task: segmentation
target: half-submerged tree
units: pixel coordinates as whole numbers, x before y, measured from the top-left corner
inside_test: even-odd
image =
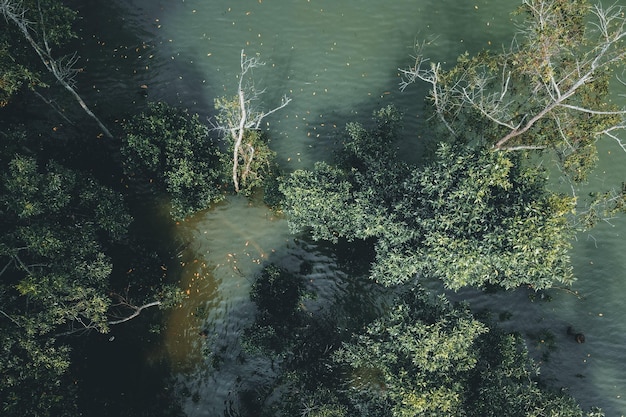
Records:
[[[455,66],[446,71],[440,63],[430,63],[420,46],[413,66],[400,70],[403,76],[401,90],[419,79],[430,84],[430,95],[435,115],[453,137],[466,141],[478,139],[484,141],[497,150],[552,149],[557,151],[563,167],[576,180],[583,180],[596,159],[596,142],[603,134],[614,139],[626,152],[626,145],[618,135],[626,126],[626,109],[610,104],[609,91],[612,73],[623,69],[626,56],[626,18],[623,7],[613,5],[606,8],[599,4],[591,6],[586,0],[524,0],[518,12],[522,16],[517,33],[509,48],[499,53],[483,52],[474,56],[462,55]]]
[[[514,417],[543,416],[576,417],[602,417],[603,413],[595,407],[586,412],[565,392],[549,387],[540,379],[539,368],[531,358],[520,335],[502,332],[495,324],[477,318],[466,305],[453,305],[442,296],[434,297],[418,287],[400,292],[381,316],[353,334],[328,338],[332,343],[322,350],[316,340],[295,344],[303,331],[297,325],[283,330],[282,345],[298,345],[298,354],[308,359],[302,366],[290,367],[288,361],[280,363],[277,379],[255,392],[260,396],[264,393],[267,397],[253,408],[256,415],[277,417],[297,415],[323,417],[412,417],[416,416],[475,417],[507,416]],[[309,322],[322,321],[325,317],[312,317]]]
[[[79,59],[76,53],[56,58],[53,53],[53,47],[58,46],[60,42],[72,36],[70,24],[75,14],[56,0],[38,1],[0,0],[0,12],[6,21],[15,27],[19,33],[32,49],[45,68],[63,88],[69,92],[87,115],[95,121],[104,134],[110,138],[114,137],[100,119],[96,116],[76,90],[76,75],[81,71],[75,67]],[[46,86],[35,75],[36,71],[28,70],[22,66],[13,65],[21,71],[21,81],[29,81],[32,89],[35,85]],[[13,86],[17,86],[19,80],[14,80]],[[55,19],[60,20],[59,27],[53,26],[59,23]],[[62,117],[66,117],[59,111]]]
[[[255,162],[261,158],[260,165],[264,166],[267,162],[262,159],[273,156],[264,149],[257,149],[261,147],[266,148],[267,144],[263,140],[260,130],[263,119],[288,105],[291,99],[286,96],[282,97],[280,105],[266,112],[256,109],[255,103],[265,90],[258,91],[255,87],[251,75],[252,70],[265,64],[257,57],[248,57],[242,49],[240,60],[241,71],[239,77],[237,96],[233,99],[217,99],[215,105],[218,111],[216,129],[222,132],[229,137],[232,143],[232,179],[236,193],[240,191],[241,184],[247,181],[249,177],[257,175],[259,169],[254,169]],[[262,158],[263,153],[266,157]]]
[[[349,397],[353,406],[361,411],[358,415],[387,415],[397,417],[422,416],[498,416],[503,415],[520,417],[546,415],[566,417],[604,416],[597,408],[585,414],[572,398],[542,385],[538,378],[539,370],[528,355],[522,339],[519,335],[505,333],[476,319],[466,306],[453,306],[442,297],[433,300],[421,291],[415,289],[405,293],[385,315],[368,326],[363,333],[357,335],[334,354],[334,359],[349,366],[351,372]],[[385,413],[376,413],[382,403],[390,409]]]

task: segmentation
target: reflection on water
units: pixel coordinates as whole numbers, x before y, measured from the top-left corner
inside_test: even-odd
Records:
[[[283,93],[294,99],[286,109],[268,118],[266,127],[271,130],[274,148],[279,149],[279,161],[289,169],[296,169],[328,157],[333,145],[348,121],[368,119],[372,111],[393,102],[406,114],[405,122],[413,153],[423,130],[423,90],[414,95],[401,94],[398,90],[399,75],[396,68],[408,65],[416,40],[427,39],[432,42],[429,50],[434,59],[453,60],[462,52],[489,46],[503,29],[510,33],[510,26],[494,25],[501,16],[507,16],[510,4],[488,7],[485,0],[470,2],[422,0],[400,0],[386,3],[383,8],[377,1],[337,1],[333,0],[297,1],[209,1],[191,0],[171,2],[155,2],[148,0],[130,0],[121,6],[130,12],[126,24],[132,28],[139,26],[145,42],[152,47],[137,67],[137,85],[148,84],[149,99],[168,99],[209,118],[213,113],[212,104],[215,97],[235,95],[239,69],[239,53],[243,48],[250,55],[257,55],[267,64],[253,74],[259,90],[266,89],[261,105],[269,109],[278,104]]]
[[[501,0],[397,0],[390,2],[367,0],[237,0],[183,0],[177,1],[129,0],[112,2],[126,14],[121,22],[101,21],[110,38],[88,40],[96,52],[88,71],[94,79],[94,97],[108,85],[118,88],[120,101],[131,101],[128,92],[145,83],[149,99],[177,103],[209,119],[215,97],[235,94],[241,48],[267,62],[253,74],[258,89],[267,88],[262,106],[272,109],[284,93],[292,97],[291,105],[266,120],[280,163],[288,170],[310,166],[315,161],[329,158],[346,122],[367,119],[373,110],[394,102],[404,113],[406,125],[400,144],[407,158],[418,159],[422,136],[430,136],[422,118],[425,87],[416,86],[405,94],[399,93],[397,68],[408,65],[415,40],[431,40],[430,56],[452,64],[459,53],[508,44],[513,28],[508,15],[517,2]],[[164,341],[165,350],[188,389],[188,415],[222,415],[224,408],[236,407],[235,392],[271,374],[271,365],[260,360],[242,364],[238,336],[255,314],[247,293],[252,279],[266,261],[277,262],[296,272],[304,260],[313,265],[308,284],[324,298],[350,300],[355,316],[370,283],[342,271],[331,253],[290,237],[284,220],[275,218],[268,210],[236,197],[177,226],[182,240],[190,243],[180,255],[181,285],[190,298],[168,318]],[[623,350],[626,340],[626,321],[623,316],[623,301],[626,297],[626,264],[623,235],[626,231],[625,219],[618,219],[579,237],[572,254],[578,280],[573,289],[581,297],[564,290],[550,290],[551,302],[530,302],[526,291],[486,296],[475,291],[464,291],[452,296],[469,300],[476,309],[489,308],[503,318],[502,325],[525,333],[542,364],[543,375],[566,387],[586,406],[599,405],[610,415],[626,414],[626,371]],[[623,152],[612,143],[602,148],[598,176],[589,185],[619,186],[626,178]],[[568,324],[585,333],[588,341],[580,346],[564,333]],[[138,38],[125,45],[123,32],[129,31]],[[124,31],[111,31],[121,25]]]
[[[169,315],[164,336],[165,352],[178,376],[183,393],[188,396],[185,408],[190,416],[210,416],[222,414],[224,407],[237,409],[240,393],[250,391],[273,375],[273,365],[266,358],[250,356],[242,352],[240,335],[254,320],[255,308],[249,297],[250,284],[266,262],[277,263],[293,274],[305,280],[307,291],[315,293],[316,297],[303,301],[301,308],[310,314],[330,314],[330,308],[338,302],[346,305],[341,326],[349,326],[347,322],[362,317],[371,316],[381,301],[376,299],[375,284],[355,272],[362,271],[364,264],[352,265],[339,259],[327,248],[296,239],[288,233],[286,222],[263,206],[253,204],[244,198],[234,197],[212,210],[201,213],[192,219],[179,225],[180,235],[191,244],[180,254],[181,284],[189,298]]]
[[[263,263],[288,237],[285,222],[275,217],[273,213],[263,206],[255,206],[243,198],[234,197],[214,208],[178,224],[179,234],[189,245],[178,255],[181,269],[180,285],[188,297],[182,305],[173,311],[168,320],[165,344],[174,365],[178,371],[188,371],[203,360],[202,349],[208,339],[225,341],[230,337],[237,336],[238,329],[228,329],[229,322],[236,316],[248,317],[250,312],[249,292],[251,281]],[[283,234],[277,232],[283,228]]]

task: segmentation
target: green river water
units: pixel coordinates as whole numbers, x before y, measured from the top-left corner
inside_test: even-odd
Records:
[[[328,158],[347,121],[367,120],[372,111],[392,102],[405,114],[405,128],[399,145],[408,159],[419,160],[422,138],[429,135],[422,121],[425,86],[415,85],[401,93],[397,68],[408,66],[415,42],[425,40],[430,44],[427,50],[434,60],[452,63],[461,52],[500,47],[510,41],[514,28],[509,13],[519,2],[509,0],[114,0],[93,9],[85,5],[81,11],[90,22],[84,48],[94,51],[87,66],[93,81],[91,94],[96,99],[104,92],[128,107],[142,98],[137,93],[144,84],[150,100],[164,100],[187,107],[209,122],[215,97],[234,95],[239,71],[239,54],[258,55],[266,64],[253,72],[257,87],[264,88],[263,105],[268,109],[278,104],[283,93],[294,99],[289,106],[268,118],[266,123],[281,165],[287,170],[310,167],[314,161]],[[260,205],[254,205],[242,198],[231,199],[175,227],[174,238],[186,244],[170,268],[180,272],[180,285],[191,296],[184,306],[171,312],[166,321],[166,330],[144,359],[147,366],[164,360],[171,364],[175,377],[190,393],[183,406],[189,416],[231,415],[238,407],[237,391],[250,388],[272,374],[271,368],[264,361],[240,363],[239,335],[255,316],[248,294],[251,279],[268,260],[296,271],[304,259],[315,266],[306,276],[321,300],[352,300],[356,315],[361,301],[367,298],[369,282],[338,260],[333,250],[290,236],[285,222]],[[555,348],[541,365],[542,374],[557,386],[566,386],[584,407],[601,406],[609,416],[626,415],[626,242],[626,221],[622,216],[577,237],[572,256],[578,280],[570,291],[550,290],[551,302],[531,302],[526,291],[485,296],[473,290],[449,295],[456,299],[467,299],[475,309],[489,308],[496,314],[508,311],[512,315],[502,326],[523,332],[540,361],[552,342]],[[589,185],[618,186],[626,179],[626,153],[607,139],[600,147],[600,164]],[[586,334],[587,344],[576,344],[564,332],[569,324]],[[319,300],[306,308],[325,308]]]

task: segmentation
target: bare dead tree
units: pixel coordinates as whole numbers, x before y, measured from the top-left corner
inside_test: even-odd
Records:
[[[75,77],[79,70],[75,68],[78,58],[76,53],[70,55],[55,59],[52,53],[52,49],[48,41],[47,30],[43,21],[43,12],[40,7],[38,11],[40,19],[38,24],[29,20],[26,16],[27,12],[21,1],[13,0],[0,0],[0,11],[6,20],[14,24],[33,49],[45,67],[54,77],[74,98],[85,112],[89,116],[95,121],[106,136],[113,139],[112,134],[95,114],[91,110],[75,89]],[[37,36],[33,36],[36,32]]]
[[[432,63],[423,55],[423,44],[418,46],[414,64],[410,68],[399,69],[402,76],[400,87],[401,91],[416,81],[428,82],[431,88],[429,94],[437,117],[454,136],[462,129],[455,123],[461,113],[470,109],[505,133],[493,141],[495,150],[541,149],[549,144],[535,143],[526,135],[540,120],[553,120],[563,145],[575,151],[575,145],[568,133],[576,122],[593,116],[606,116],[614,121],[610,126],[602,126],[590,135],[605,135],[613,139],[626,151],[626,144],[618,137],[617,132],[626,129],[626,109],[607,108],[603,105],[584,103],[585,89],[601,76],[623,64],[626,57],[626,20],[624,8],[616,5],[605,8],[598,4],[589,8],[591,19],[584,31],[584,43],[568,32],[569,28],[554,0],[524,0],[524,4],[532,18],[519,28],[519,32],[511,47],[494,60],[476,60],[452,74],[443,70],[440,63]],[[520,90],[529,97],[519,97]]]
[[[240,57],[240,70],[236,103],[225,103],[218,106],[220,111],[218,122],[214,124],[214,128],[230,136],[233,141],[233,159],[232,178],[236,192],[239,192],[241,178],[246,176],[255,155],[255,148],[250,144],[244,145],[243,141],[247,130],[259,130],[261,123],[264,118],[288,105],[292,99],[285,95],[278,106],[267,112],[259,110],[253,105],[266,90],[258,91],[249,77],[253,69],[264,65],[257,56],[248,57],[242,49]],[[244,164],[243,174],[239,173],[240,163]]]

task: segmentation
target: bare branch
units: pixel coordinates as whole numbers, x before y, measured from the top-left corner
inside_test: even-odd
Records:
[[[519,146],[504,147],[499,150],[506,151],[510,151],[529,150],[540,150],[545,149],[548,147],[544,145],[517,145]]]
[[[57,80],[74,98],[82,108],[98,125],[107,137],[113,138],[113,136],[100,120],[90,109],[75,89],[74,77],[78,71],[73,66],[77,63],[77,58],[75,54],[57,60],[53,58],[51,48],[48,42],[45,25],[43,23],[43,17],[41,9],[39,9],[41,20],[37,28],[41,31],[41,43],[37,42],[31,33],[35,24],[26,19],[26,9],[24,9],[22,2],[15,0],[0,0],[0,11],[7,21],[13,23],[19,30],[35,52],[45,67]]]
[[[414,65],[406,69],[398,68],[401,75],[401,80],[399,86],[400,90],[404,91],[409,85],[414,83],[419,80],[429,83],[431,86],[430,94],[437,115],[448,131],[454,136],[457,135],[451,124],[447,119],[446,115],[450,110],[450,105],[451,101],[449,95],[456,93],[455,89],[443,89],[440,82],[441,64],[430,63],[428,59],[423,56],[423,49],[426,44],[425,42],[416,46],[416,55],[413,57],[415,61]]]
[[[35,90],[33,90],[34,94],[47,104],[59,114],[59,116],[69,124],[74,126],[74,123],[66,116],[63,113],[55,103],[51,100],[46,99],[42,94]]]
[[[599,77],[626,60],[626,16],[622,7],[615,5],[605,8],[599,4],[589,8],[591,18],[581,35],[586,42],[579,42],[568,30],[567,22],[563,22],[562,7],[550,0],[523,0],[530,19],[520,25],[508,51],[484,60],[466,61],[467,68],[459,65],[449,73],[442,71],[440,63],[431,63],[423,54],[424,43],[418,46],[414,64],[406,69],[399,69],[401,77],[400,91],[419,80],[430,84],[430,95],[436,115],[453,135],[466,128],[457,125],[462,119],[457,116],[470,108],[491,124],[500,127],[493,132],[506,131],[502,136],[490,138],[496,150],[539,149],[546,147],[526,134],[541,120],[554,119],[558,127],[558,138],[571,149],[575,149],[565,132],[571,132],[580,118],[576,113],[600,116],[626,116],[626,109],[604,109],[600,104],[586,101],[582,92]],[[614,133],[625,128],[624,122],[620,121],[616,126],[600,127],[601,132],[587,132],[591,135],[605,134],[616,140],[626,152],[626,147]],[[523,38],[524,42],[518,42],[518,37]]]
[[[268,112],[258,111],[252,106],[252,102],[258,99],[265,90],[257,91],[252,80],[248,80],[250,74],[254,68],[264,65],[257,57],[248,57],[241,49],[240,60],[241,71],[239,75],[236,110],[222,106],[219,109],[221,113],[219,122],[211,122],[213,129],[230,134],[233,141],[233,157],[232,179],[236,193],[240,191],[240,180],[246,177],[249,172],[255,153],[254,151],[247,152],[242,149],[243,140],[247,130],[258,130],[264,118],[287,106],[291,102],[291,98],[283,96],[279,105]],[[245,165],[242,175],[240,174],[240,158]]]
[[[0,313],[10,320],[12,322],[19,327],[22,327],[17,321],[2,310],[0,310]]]
[[[14,263],[14,260],[11,256],[11,259],[9,261],[3,268],[0,272],[0,277],[1,277],[10,265]]]
[[[626,143],[623,142],[622,139],[617,136],[614,132],[618,130],[626,131],[626,126],[623,122],[622,124],[614,126],[613,126],[602,131],[595,133],[598,135],[605,135],[615,140],[620,147],[621,147],[624,152],[626,152]]]
[[[133,319],[141,314],[144,309],[152,307],[161,305],[161,301],[155,301],[139,306],[134,306],[127,303],[122,304],[133,311],[131,314],[125,317],[121,318],[117,320],[108,321],[108,325],[114,325],[123,323]]]

